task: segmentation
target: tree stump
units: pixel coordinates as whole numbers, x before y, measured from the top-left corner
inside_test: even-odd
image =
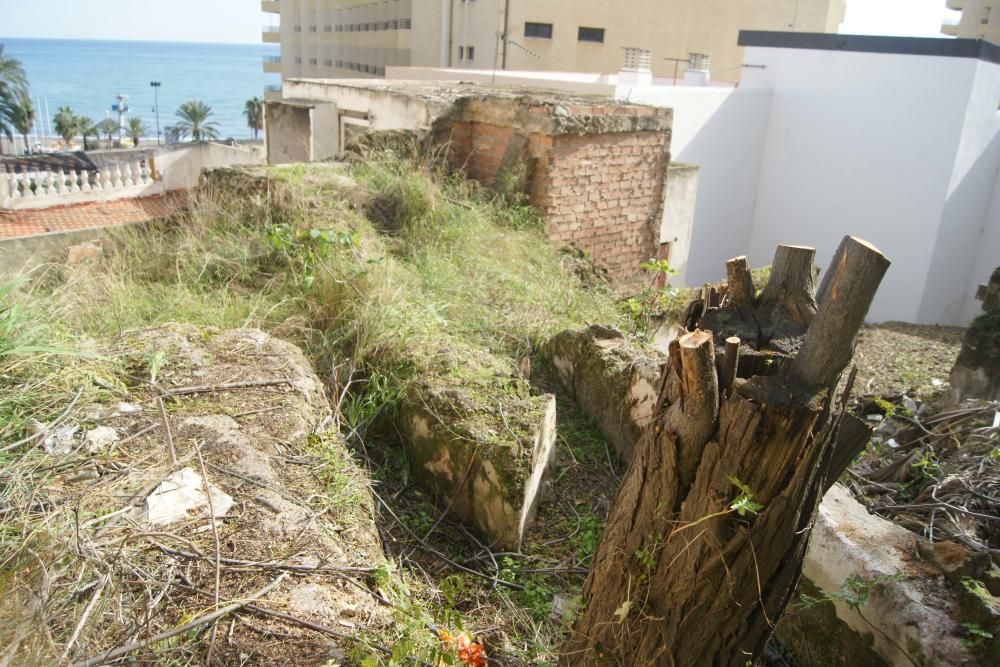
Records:
[[[870,430],[843,412],[844,401],[833,404],[832,393],[853,352],[855,337],[889,262],[875,247],[846,236],[820,289],[818,305],[813,308],[813,250],[779,246],[771,281],[757,298],[744,257],[729,262],[729,276],[739,281],[716,307],[708,296],[689,332],[672,343],[654,418],[644,432],[612,507],[583,592],[583,609],[564,647],[562,664],[673,665],[744,665],[761,653],[798,580],[813,517],[821,497],[847,464],[867,443]]]

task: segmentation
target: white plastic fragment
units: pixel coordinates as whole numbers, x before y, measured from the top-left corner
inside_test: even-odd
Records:
[[[79,429],[75,424],[68,424],[59,427],[54,431],[48,433],[42,441],[42,445],[47,454],[52,455],[65,455],[72,452],[76,444],[76,435]]]
[[[84,447],[88,453],[93,454],[99,453],[105,450],[118,441],[118,435],[115,429],[107,426],[99,426],[87,432],[84,438]]]
[[[188,467],[171,474],[146,498],[146,520],[150,526],[163,526],[196,516],[208,517],[208,497],[205,493],[202,478],[192,468]],[[235,502],[230,496],[213,485],[209,484],[213,510],[216,519],[224,517]]]

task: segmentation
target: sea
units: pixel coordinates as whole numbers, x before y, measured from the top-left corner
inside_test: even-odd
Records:
[[[159,120],[161,128],[174,124],[178,107],[188,100],[201,100],[212,108],[221,138],[243,139],[252,136],[242,112],[246,101],[255,96],[263,98],[265,85],[280,83],[280,75],[262,72],[263,57],[280,54],[275,44],[223,44],[6,38],[0,36],[5,55],[19,59],[25,68],[38,114],[38,130],[44,131],[46,106],[51,119],[60,106],[70,106],[76,114],[88,116],[98,122],[106,117],[118,118],[113,108],[123,94],[129,116],[140,116],[155,137],[156,102],[150,82],[159,81]]]

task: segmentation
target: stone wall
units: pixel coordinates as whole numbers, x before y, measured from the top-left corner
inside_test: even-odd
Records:
[[[434,141],[446,147],[451,164],[504,193],[522,192],[547,216],[546,234],[553,240],[578,247],[590,253],[618,285],[628,287],[642,286],[639,263],[658,255],[666,175],[669,157],[671,115],[670,110],[612,103],[547,101],[530,97],[470,97],[457,100],[452,111],[434,124]]]

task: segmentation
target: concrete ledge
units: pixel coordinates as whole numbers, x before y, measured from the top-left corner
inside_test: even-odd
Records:
[[[55,232],[34,236],[0,240],[0,280],[9,280],[26,274],[44,265],[64,261],[70,247],[88,242],[102,239],[108,230],[105,226],[64,232]]]

